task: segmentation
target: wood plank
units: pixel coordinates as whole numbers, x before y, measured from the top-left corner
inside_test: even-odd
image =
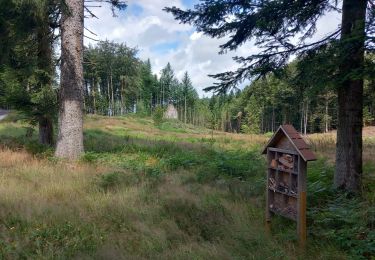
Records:
[[[271,229],[271,213],[269,209],[270,209],[270,205],[269,186],[269,181],[271,168],[270,170],[268,167],[267,171],[267,175],[266,194],[266,203],[265,222],[265,228],[267,233],[270,233]],[[268,147],[267,152],[267,160],[269,166],[273,157],[271,151],[270,151]]]
[[[271,151],[276,152],[289,154],[298,155],[298,152],[291,150],[289,150],[278,148],[269,147],[268,149]]]
[[[298,169],[299,173],[298,178],[298,194],[297,204],[298,202],[297,209],[297,232],[300,246],[304,249],[306,245],[307,234],[306,219],[306,205],[307,201],[306,194],[306,176],[307,164],[299,155],[298,164]]]
[[[298,172],[291,170],[285,169],[281,169],[272,167],[268,167],[268,168],[276,171],[289,173],[293,174],[298,175]]]
[[[284,192],[276,189],[274,190],[270,188],[269,189],[270,191],[285,195],[290,197],[297,198],[298,198],[298,196],[293,194]]]

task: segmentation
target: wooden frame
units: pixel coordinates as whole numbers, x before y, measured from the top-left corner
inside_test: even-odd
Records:
[[[266,197],[266,210],[265,214],[266,222],[266,228],[270,231],[271,219],[272,215],[276,214],[287,218],[297,222],[297,232],[300,245],[305,248],[307,232],[306,223],[306,216],[307,196],[306,192],[307,170],[307,161],[316,160],[315,155],[309,151],[307,145],[302,138],[292,126],[288,125],[282,125],[270,140],[262,153],[267,155],[267,174]]]

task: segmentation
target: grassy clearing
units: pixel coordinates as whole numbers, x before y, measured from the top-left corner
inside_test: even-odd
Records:
[[[295,224],[281,218],[275,218],[272,235],[267,235],[263,227],[264,211],[264,188],[265,184],[264,159],[259,153],[267,138],[263,136],[236,135],[214,131],[213,139],[209,130],[183,126],[177,122],[169,121],[155,128],[150,119],[132,117],[120,118],[88,117],[85,123],[85,141],[86,153],[78,163],[59,161],[52,157],[52,150],[36,145],[33,139],[26,139],[24,124],[8,122],[0,124],[1,147],[0,158],[0,253],[0,259],[28,258],[47,259],[85,258],[106,259],[210,259],[344,259],[369,257],[374,251],[372,242],[374,233],[374,186],[370,177],[366,178],[364,199],[355,198],[333,191],[330,187],[333,171],[331,162],[323,158],[309,166],[309,247],[306,255],[301,254],[296,246]],[[374,176],[374,166],[366,163],[366,176]]]

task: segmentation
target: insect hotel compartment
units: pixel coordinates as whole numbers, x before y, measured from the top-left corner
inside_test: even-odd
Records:
[[[269,190],[289,196],[297,197],[297,193],[298,179],[297,172],[293,169],[297,169],[296,164],[297,160],[297,156],[291,154],[275,152],[271,154],[269,171],[268,184]]]
[[[272,169],[270,169],[269,172],[268,185],[269,189],[275,191],[277,186],[276,181],[276,170]]]
[[[290,194],[294,196],[297,196],[298,190],[298,179],[297,175],[293,175],[295,174],[291,175],[291,181]]]
[[[272,212],[288,218],[294,220],[296,220],[297,216],[297,207],[296,209],[297,203],[297,198],[288,196],[284,196],[283,194],[277,193],[271,193],[269,199],[270,199],[269,210]]]
[[[269,211],[278,214],[293,220],[297,220],[297,208],[298,186],[298,169],[297,165],[298,161],[298,156],[294,154],[284,153],[277,151],[270,153],[269,161],[268,180]]]
[[[277,160],[278,163],[277,168],[281,170],[293,171],[294,170],[297,168],[295,164],[296,161],[293,155],[284,153],[284,154],[281,155]]]

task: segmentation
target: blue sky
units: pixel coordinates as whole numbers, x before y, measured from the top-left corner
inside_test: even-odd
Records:
[[[222,55],[217,54],[219,50],[218,46],[223,43],[226,39],[213,39],[196,32],[192,26],[180,24],[174,20],[172,15],[161,10],[166,6],[177,6],[183,8],[192,8],[199,0],[128,0],[128,7],[125,11],[117,12],[117,17],[113,17],[109,7],[104,4],[102,8],[97,8],[93,9],[94,13],[101,19],[85,19],[85,26],[90,30],[95,32],[97,36],[90,35],[89,31],[85,31],[85,35],[98,39],[104,40],[106,39],[121,43],[122,42],[131,47],[137,47],[139,51],[139,57],[144,60],[150,58],[154,74],[159,74],[161,70],[169,61],[175,71],[176,75],[180,80],[186,70],[190,74],[192,81],[200,96],[209,95],[201,90],[204,88],[213,84],[213,79],[207,76],[208,75],[236,69],[238,65],[232,60],[232,56],[247,56],[258,51],[250,42],[240,47],[236,52],[232,52]],[[327,34],[335,29],[340,20],[339,14],[328,14],[319,21],[318,26],[319,35],[317,37]],[[95,42],[85,38],[85,44],[95,44]]]
[[[191,8],[192,8],[194,4],[198,2],[199,1],[189,0],[183,0],[182,2],[186,7]]]

